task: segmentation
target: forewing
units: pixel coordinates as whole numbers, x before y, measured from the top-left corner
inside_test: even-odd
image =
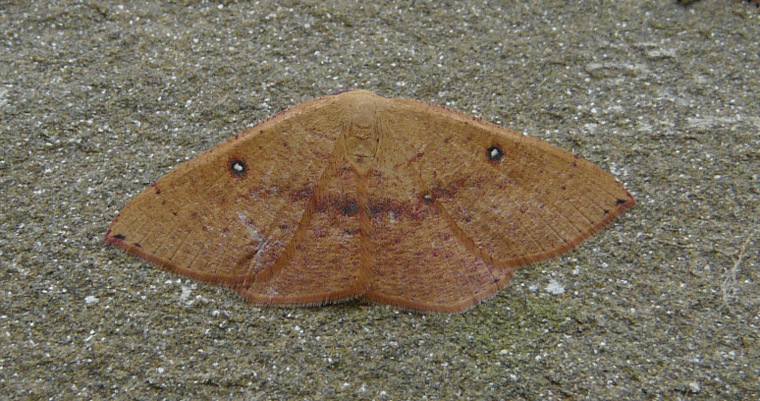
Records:
[[[393,141],[404,141],[418,153],[407,157],[408,162],[405,170],[419,174],[420,190],[429,192],[431,204],[437,205],[460,241],[481,258],[497,266],[512,267],[554,256],[573,247],[635,204],[634,199],[612,175],[582,158],[547,143],[445,108],[411,100],[402,100],[393,113],[395,126],[390,132],[404,132],[403,140],[400,136]]]
[[[193,278],[231,284],[252,281],[258,273],[272,267],[288,247],[313,197],[318,178],[322,176],[329,163],[340,135],[340,125],[329,118],[333,100],[329,97],[315,99],[287,110],[249,129],[175,169],[142,192],[126,205],[112,223],[106,235],[106,241],[152,262]]]

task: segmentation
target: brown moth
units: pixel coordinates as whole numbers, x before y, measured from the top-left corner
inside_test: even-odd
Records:
[[[351,299],[377,301],[419,311],[460,312],[504,287],[518,266],[553,257],[574,247],[636,203],[633,197],[613,176],[582,158],[550,144],[446,108],[410,99],[387,99],[361,89],[310,100],[285,110],[176,168],[131,200],[114,219],[104,240],[152,263],[194,279],[225,284],[256,304],[312,305]]]

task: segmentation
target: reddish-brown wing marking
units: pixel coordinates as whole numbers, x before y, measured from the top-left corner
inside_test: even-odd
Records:
[[[463,310],[505,286],[517,266],[554,256],[572,248],[636,203],[630,194],[610,175],[589,162],[559,148],[448,109],[406,99],[386,99],[365,91],[353,91],[305,102],[250,129],[176,169],[132,200],[112,223],[105,240],[150,261],[196,279],[227,283],[248,299],[261,304],[314,304],[350,298],[364,298],[424,311],[454,312]]]

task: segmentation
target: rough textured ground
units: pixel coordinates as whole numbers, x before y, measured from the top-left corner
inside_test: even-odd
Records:
[[[131,2],[0,2],[0,393],[11,399],[377,399],[605,399],[760,399],[760,273],[758,269],[760,242],[760,10],[743,1],[559,1],[429,2],[375,6],[351,2]],[[250,306],[225,288],[193,282],[155,268],[102,243],[104,232],[117,211],[135,194],[175,166],[259,120],[300,101],[350,87],[443,104],[525,132],[576,152],[615,174],[636,196],[640,204],[604,231],[564,257],[519,271],[509,288],[462,315],[419,315],[381,306],[352,303],[309,309],[264,309]]]

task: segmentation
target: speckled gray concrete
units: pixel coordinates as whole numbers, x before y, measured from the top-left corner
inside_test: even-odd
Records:
[[[13,399],[377,399],[760,399],[760,276],[758,258],[760,243],[760,11],[743,1],[705,1],[683,6],[674,1],[570,2],[560,0],[489,5],[472,2],[359,7],[354,1],[277,5],[266,2],[21,2],[0,5],[0,136],[2,140],[0,167],[0,393]],[[356,302],[317,308],[287,309],[253,307],[225,288],[191,281],[150,266],[101,242],[110,220],[133,195],[180,163],[283,108],[346,88],[364,88],[389,96],[417,98],[449,106],[522,131],[582,155],[616,175],[637,197],[639,205],[598,235],[562,258],[523,269],[499,295],[460,315],[422,315]],[[548,286],[565,288],[564,295],[547,292]]]

